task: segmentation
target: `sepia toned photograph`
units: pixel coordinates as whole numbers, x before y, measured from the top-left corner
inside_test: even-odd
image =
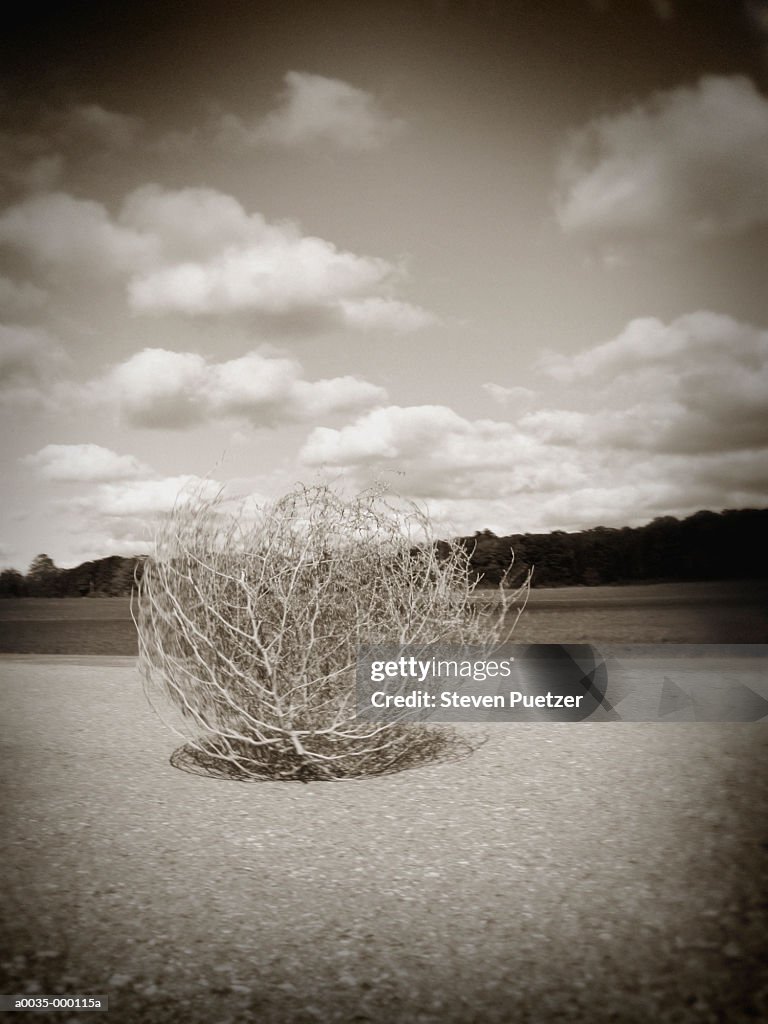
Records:
[[[103,1012],[115,1024],[748,1024],[768,1018],[768,0],[226,0],[78,3],[8,12],[0,42],[0,454],[0,760],[2,767],[0,1010],[80,1024]]]

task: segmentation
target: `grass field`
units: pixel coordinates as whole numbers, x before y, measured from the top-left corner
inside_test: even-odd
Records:
[[[513,637],[518,642],[547,643],[763,643],[768,642],[768,583],[752,581],[729,581],[713,583],[675,583],[610,587],[546,589],[532,591],[530,601]],[[137,654],[136,636],[127,598],[10,599],[0,600],[0,653],[77,655],[84,654],[130,656]],[[480,591],[477,598],[480,603],[494,600],[492,591]]]
[[[126,598],[94,598],[36,599],[0,599],[0,653],[77,655],[76,654],[135,656],[137,652],[136,631],[130,615],[130,601]]]
[[[768,643],[768,583],[761,581],[725,581],[721,582],[673,583],[608,587],[545,589],[532,591],[530,603],[519,622],[514,638],[518,642],[543,643],[702,643]]]

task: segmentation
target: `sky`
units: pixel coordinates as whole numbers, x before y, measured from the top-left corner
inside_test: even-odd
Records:
[[[349,492],[380,485],[427,508],[440,536],[489,529],[501,534],[644,524],[659,516],[768,505],[768,2],[764,0],[474,0],[174,2],[67,3],[43,22],[36,9],[18,12],[0,42],[0,421],[3,489],[0,564],[24,570],[40,551],[64,567],[102,556],[148,552],[156,518],[195,487],[271,500],[298,485],[327,481]]]

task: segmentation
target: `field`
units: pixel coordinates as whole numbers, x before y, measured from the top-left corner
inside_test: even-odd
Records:
[[[126,600],[0,601],[3,644],[35,650],[0,657],[0,769],[5,786],[0,825],[4,881],[0,992],[108,994],[114,1024],[587,1024],[748,1024],[768,1017],[766,866],[768,855],[768,731],[764,724],[630,723],[461,726],[486,742],[468,759],[366,781],[339,783],[233,783],[187,775],[169,766],[176,740],[147,706],[133,657],[115,657],[121,642],[136,649]],[[534,592],[527,624],[553,640],[578,640],[588,623],[603,623],[589,639],[648,642],[664,630],[666,640],[729,639],[737,623],[753,643],[765,638],[764,592],[756,585],[720,585]],[[36,1014],[35,1020],[85,1022],[90,1015]]]
[[[728,581],[724,582],[672,583],[607,587],[547,589],[535,590],[514,634],[515,641],[537,643],[763,643],[768,642],[768,583],[761,581]]]
[[[613,587],[545,589],[533,591],[527,608],[513,637],[518,642],[657,643],[768,643],[768,583],[731,581],[718,583],[676,583]],[[136,638],[127,598],[73,599],[9,599],[0,601],[0,653],[81,654],[132,656],[137,653]],[[493,600],[493,593],[480,591],[477,598],[480,603]]]
[[[133,656],[137,654],[136,630],[130,615],[130,602],[128,598],[84,598],[42,599],[27,598],[0,600],[0,652],[26,654],[36,653],[69,655],[80,654]]]

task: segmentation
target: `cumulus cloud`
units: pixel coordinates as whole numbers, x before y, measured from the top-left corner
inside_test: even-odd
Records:
[[[574,464],[558,464],[545,444],[515,428],[512,424],[491,420],[467,420],[448,407],[434,405],[408,407],[392,406],[376,409],[340,429],[318,427],[309,436],[300,455],[306,465],[326,467],[334,472],[352,472],[370,481],[394,472],[401,474],[409,494],[421,497],[448,497],[459,493],[496,492],[499,478],[504,477],[506,493],[518,491],[547,491],[583,482],[584,471]]]
[[[53,192],[30,197],[8,208],[0,217],[0,242],[15,246],[43,263],[60,267],[84,267],[102,272],[111,270],[130,271],[142,266],[154,255],[156,243],[152,237],[114,223],[103,205],[95,201],[78,199],[64,192]]]
[[[95,560],[114,555],[129,557],[151,554],[155,546],[151,529],[132,528],[118,531],[116,536],[107,529],[92,528],[84,535],[81,528],[80,532],[72,534],[65,557],[64,564],[74,566],[89,560]]]
[[[169,263],[185,259],[203,261],[230,247],[239,247],[290,234],[299,235],[298,229],[288,221],[271,227],[259,212],[249,214],[235,197],[208,187],[189,187],[170,189],[151,183],[134,190],[127,195],[121,207],[119,223],[122,227],[153,238],[161,261]]]
[[[56,513],[57,527],[64,537],[69,537],[67,558],[79,562],[84,558],[103,557],[108,554],[132,554],[151,551],[157,519],[176,507],[198,498],[209,499],[216,497],[223,490],[220,482],[190,473],[164,477],[132,455],[119,453],[95,444],[48,444],[32,455],[21,457],[20,462],[35,470],[42,479],[55,484],[80,484],[79,493],[71,497],[51,497],[50,506]]]
[[[364,151],[380,148],[402,129],[403,122],[386,114],[371,93],[343,81],[305,72],[289,71],[285,76],[285,88],[277,108],[263,118],[248,122],[232,114],[223,115],[219,127],[219,137],[224,143],[244,147],[267,145],[294,147],[320,142],[328,142],[345,150]]]
[[[374,296],[361,299],[340,299],[339,306],[342,320],[347,326],[364,330],[389,330],[399,333],[407,333],[439,323],[439,318],[434,314],[418,306],[395,299]]]
[[[389,407],[373,411],[340,429],[316,428],[308,437],[301,454],[302,462],[335,478],[347,478],[355,488],[388,481],[396,492],[425,503],[438,529],[447,532],[473,531],[482,526],[508,532],[552,528],[572,529],[585,524],[594,525],[594,515],[608,520],[650,517],[648,505],[653,488],[637,483],[625,487],[620,497],[603,453],[574,449],[538,439],[510,423],[492,420],[468,420],[445,406]],[[563,506],[562,497],[567,493],[569,500]]]
[[[330,243],[318,238],[301,237],[289,230],[251,245],[226,249],[206,262],[187,261],[151,271],[134,279],[129,286],[129,297],[134,309],[143,312],[175,311],[190,314],[228,313],[249,310],[282,315],[294,309],[331,306],[344,296],[378,287],[391,275],[392,267],[385,261],[338,250]]]
[[[127,555],[152,552],[158,519],[173,509],[197,498],[212,499],[223,489],[218,481],[188,473],[163,478],[145,466],[141,467],[148,474],[137,478],[106,481],[81,479],[81,484],[90,486],[75,497],[51,499],[51,507],[56,511],[58,527],[63,534],[69,536],[69,556],[75,563],[87,558],[98,558],[110,554]]]
[[[768,220],[768,101],[746,77],[705,76],[696,84],[654,94],[650,99],[616,115],[599,117],[574,134],[564,152],[559,169],[557,213],[562,230],[608,243],[636,242],[655,237],[701,238],[737,233]]]
[[[257,426],[272,426],[280,422],[299,421],[359,410],[384,401],[387,392],[369,382],[349,376],[313,381],[303,379],[301,365],[291,358],[255,352],[224,362],[211,362],[198,354],[146,348],[112,369],[104,379],[91,386],[93,395],[116,405],[124,421],[138,427],[182,429],[224,419],[241,419]]]
[[[80,510],[97,516],[122,520],[155,516],[169,511],[177,504],[182,504],[195,496],[213,498],[219,491],[221,485],[215,481],[186,474],[167,478],[138,480],[100,484],[91,495],[75,500]]]
[[[59,482],[101,482],[125,480],[151,475],[152,471],[132,455],[120,455],[111,450],[92,443],[79,444],[48,444],[32,455],[24,457],[21,461],[37,471],[42,479]]]
[[[277,317],[302,315],[319,327],[340,326],[363,330],[375,328],[398,332],[413,331],[438,321],[434,315],[391,294],[404,272],[402,267],[382,258],[348,252],[321,238],[303,235],[298,225],[289,221],[270,223],[258,212],[248,213],[234,197],[209,188],[166,189],[148,184],[128,194],[117,219],[113,219],[102,204],[59,192],[32,196],[10,207],[0,217],[0,241],[18,247],[44,265],[94,273],[117,273],[126,276],[128,299],[134,310],[143,314],[182,313],[190,316],[254,313]]]
[[[490,419],[468,420],[446,406],[384,407],[375,409],[339,428],[319,427],[310,432],[300,456],[306,465],[348,478],[360,487],[375,480],[392,480],[396,489],[427,502],[437,519],[477,530],[479,524],[506,530],[575,529],[590,526],[636,524],[662,514],[688,515],[701,508],[741,507],[768,504],[768,332],[714,313],[696,312],[666,323],[650,318],[632,321],[617,338],[570,357],[551,354],[542,361],[541,371],[550,386],[528,396],[537,406],[525,412],[513,405],[514,422]]]
[[[730,451],[768,445],[768,332],[726,316],[704,311],[684,315],[667,324],[653,318],[634,319],[618,337],[570,358],[551,354],[542,359],[542,369],[558,382],[576,389],[588,382],[592,397],[592,408],[574,434],[574,441],[679,453]],[[525,423],[532,430],[547,428],[547,418],[538,414]],[[567,428],[567,415],[549,412],[557,429],[560,422]]]
[[[304,235],[293,222],[268,223],[259,213],[248,214],[234,198],[209,189],[185,189],[170,193],[151,185],[129,196],[122,213],[121,223],[140,229],[154,231],[163,258],[160,266],[134,278],[128,290],[133,307],[142,312],[178,311],[192,315],[251,311],[277,315],[309,310],[352,329],[387,329],[399,332],[413,331],[437,321],[436,316],[419,307],[378,293],[391,290],[403,274],[402,268],[384,259],[343,251],[324,239]]]
[[[248,214],[235,198],[207,188],[188,188],[171,192],[149,185],[127,196],[120,219],[121,227],[153,239],[160,256],[158,264],[133,278],[129,286],[129,298],[135,310],[146,313],[173,311],[194,315],[255,311],[279,315],[299,309],[334,308],[344,300],[386,286],[398,275],[396,267],[382,259],[345,252],[323,239],[303,235],[292,222],[269,223],[258,213]]]

